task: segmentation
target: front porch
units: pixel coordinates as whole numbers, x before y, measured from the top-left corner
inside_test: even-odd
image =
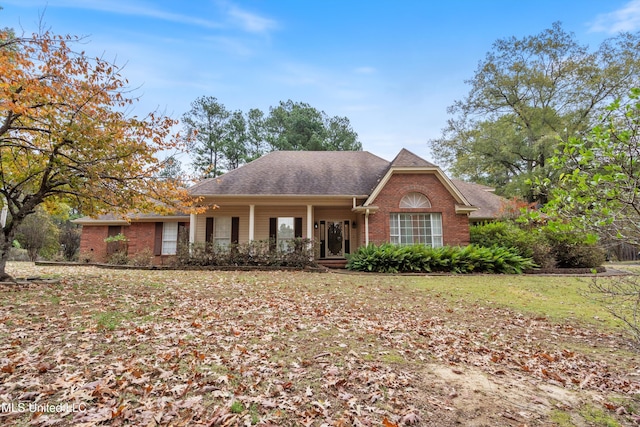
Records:
[[[344,268],[347,256],[365,241],[366,230],[362,229],[364,214],[353,209],[357,199],[338,198],[317,200],[313,204],[295,205],[291,203],[291,199],[260,204],[254,203],[246,205],[234,203],[217,203],[201,214],[192,214],[190,223],[189,242],[195,244],[209,243],[222,246],[258,241],[270,241],[279,247],[286,244],[287,240],[298,238],[308,239],[314,242],[314,259],[323,265],[333,268]]]

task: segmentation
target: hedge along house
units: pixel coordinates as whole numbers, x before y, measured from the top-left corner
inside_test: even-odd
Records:
[[[433,246],[469,244],[469,221],[493,219],[498,215],[501,198],[491,193],[487,187],[450,180],[440,168],[403,148],[391,163],[366,151],[276,151],[218,177],[204,180],[190,188],[190,193],[208,207],[203,213],[172,217],[144,216],[116,223],[114,218],[83,219],[76,221],[83,225],[81,254],[92,253],[97,260],[104,259],[109,251],[103,239],[120,231],[127,236],[130,254],[145,248],[153,249],[158,264],[174,253],[180,232],[188,232],[190,244],[212,243],[222,246],[256,240],[272,240],[280,246],[297,237],[312,239],[316,244],[316,259],[323,264],[343,264],[346,256],[361,245],[385,243],[409,244],[418,243]]]

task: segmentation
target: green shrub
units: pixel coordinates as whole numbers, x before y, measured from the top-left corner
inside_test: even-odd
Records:
[[[605,252],[597,244],[587,242],[582,234],[574,233],[561,233],[546,231],[547,239],[551,242],[552,252],[558,268],[593,268],[602,265],[605,261]]]
[[[500,246],[514,249],[521,255],[525,257],[531,257],[536,264],[542,268],[592,268],[600,266],[605,260],[604,252],[596,244],[589,241],[588,237],[580,233],[564,232],[557,232],[548,227],[531,227],[523,228],[513,222],[503,221],[477,225],[470,227],[470,239],[472,244],[489,247],[494,246]]]
[[[274,248],[273,242],[267,240],[255,241],[223,247],[214,245],[210,243],[205,244],[199,243],[191,245],[185,244],[180,244],[178,250],[176,261],[178,265],[187,266],[257,266],[290,267],[302,268],[314,264],[313,247],[310,239],[297,238],[292,241],[291,250],[283,250],[279,248]]]
[[[498,246],[515,249],[520,256],[532,258],[536,264],[542,268],[551,268],[555,267],[556,262],[552,253],[552,247],[548,240],[546,235],[537,229],[525,230],[513,222],[507,221],[502,221],[470,226],[470,242],[473,244],[486,247]]]
[[[354,253],[348,256],[347,268],[351,270],[387,273],[396,273],[419,272],[423,273],[432,272],[473,273],[471,272],[516,274],[535,267],[534,262],[529,258],[521,256],[513,249],[496,246],[486,247],[471,245],[464,247],[443,247],[433,248],[422,245],[402,246],[387,243],[377,246],[372,244],[361,247]]]

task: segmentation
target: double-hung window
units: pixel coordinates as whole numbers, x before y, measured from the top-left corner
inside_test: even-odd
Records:
[[[280,250],[284,251],[288,251],[293,249],[292,241],[295,237],[294,227],[295,227],[294,221],[294,217],[277,217],[277,246]]]
[[[271,217],[269,220],[269,230],[270,250],[292,251],[296,249],[294,243],[295,239],[302,237],[302,217]]]
[[[391,243],[402,245],[422,244],[428,246],[435,247],[439,247],[443,245],[442,234],[442,215],[439,213],[392,213],[390,216],[390,239]]]
[[[232,225],[232,221],[231,217],[219,217],[215,219],[215,224],[213,236],[213,242],[216,247],[223,248],[229,248],[231,244]]]
[[[178,234],[178,230],[179,224],[176,222],[163,222],[162,239],[162,255],[175,255],[177,251]]]

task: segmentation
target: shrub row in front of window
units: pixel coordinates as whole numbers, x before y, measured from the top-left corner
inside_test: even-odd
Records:
[[[371,244],[361,247],[348,257],[347,268],[351,270],[370,272],[391,273],[422,273],[439,272],[462,273],[495,273],[516,274],[537,267],[531,258],[521,256],[513,249],[496,246],[492,247],[484,247],[473,245],[462,247],[447,246],[434,248],[421,245],[402,246],[391,244],[383,244],[378,246]]]
[[[199,243],[193,244],[183,243],[178,246],[176,261],[179,265],[186,266],[259,266],[303,268],[314,264],[313,249],[310,239],[296,238],[289,241],[284,245],[278,245],[272,240],[263,240],[225,246],[216,245],[212,243]]]

